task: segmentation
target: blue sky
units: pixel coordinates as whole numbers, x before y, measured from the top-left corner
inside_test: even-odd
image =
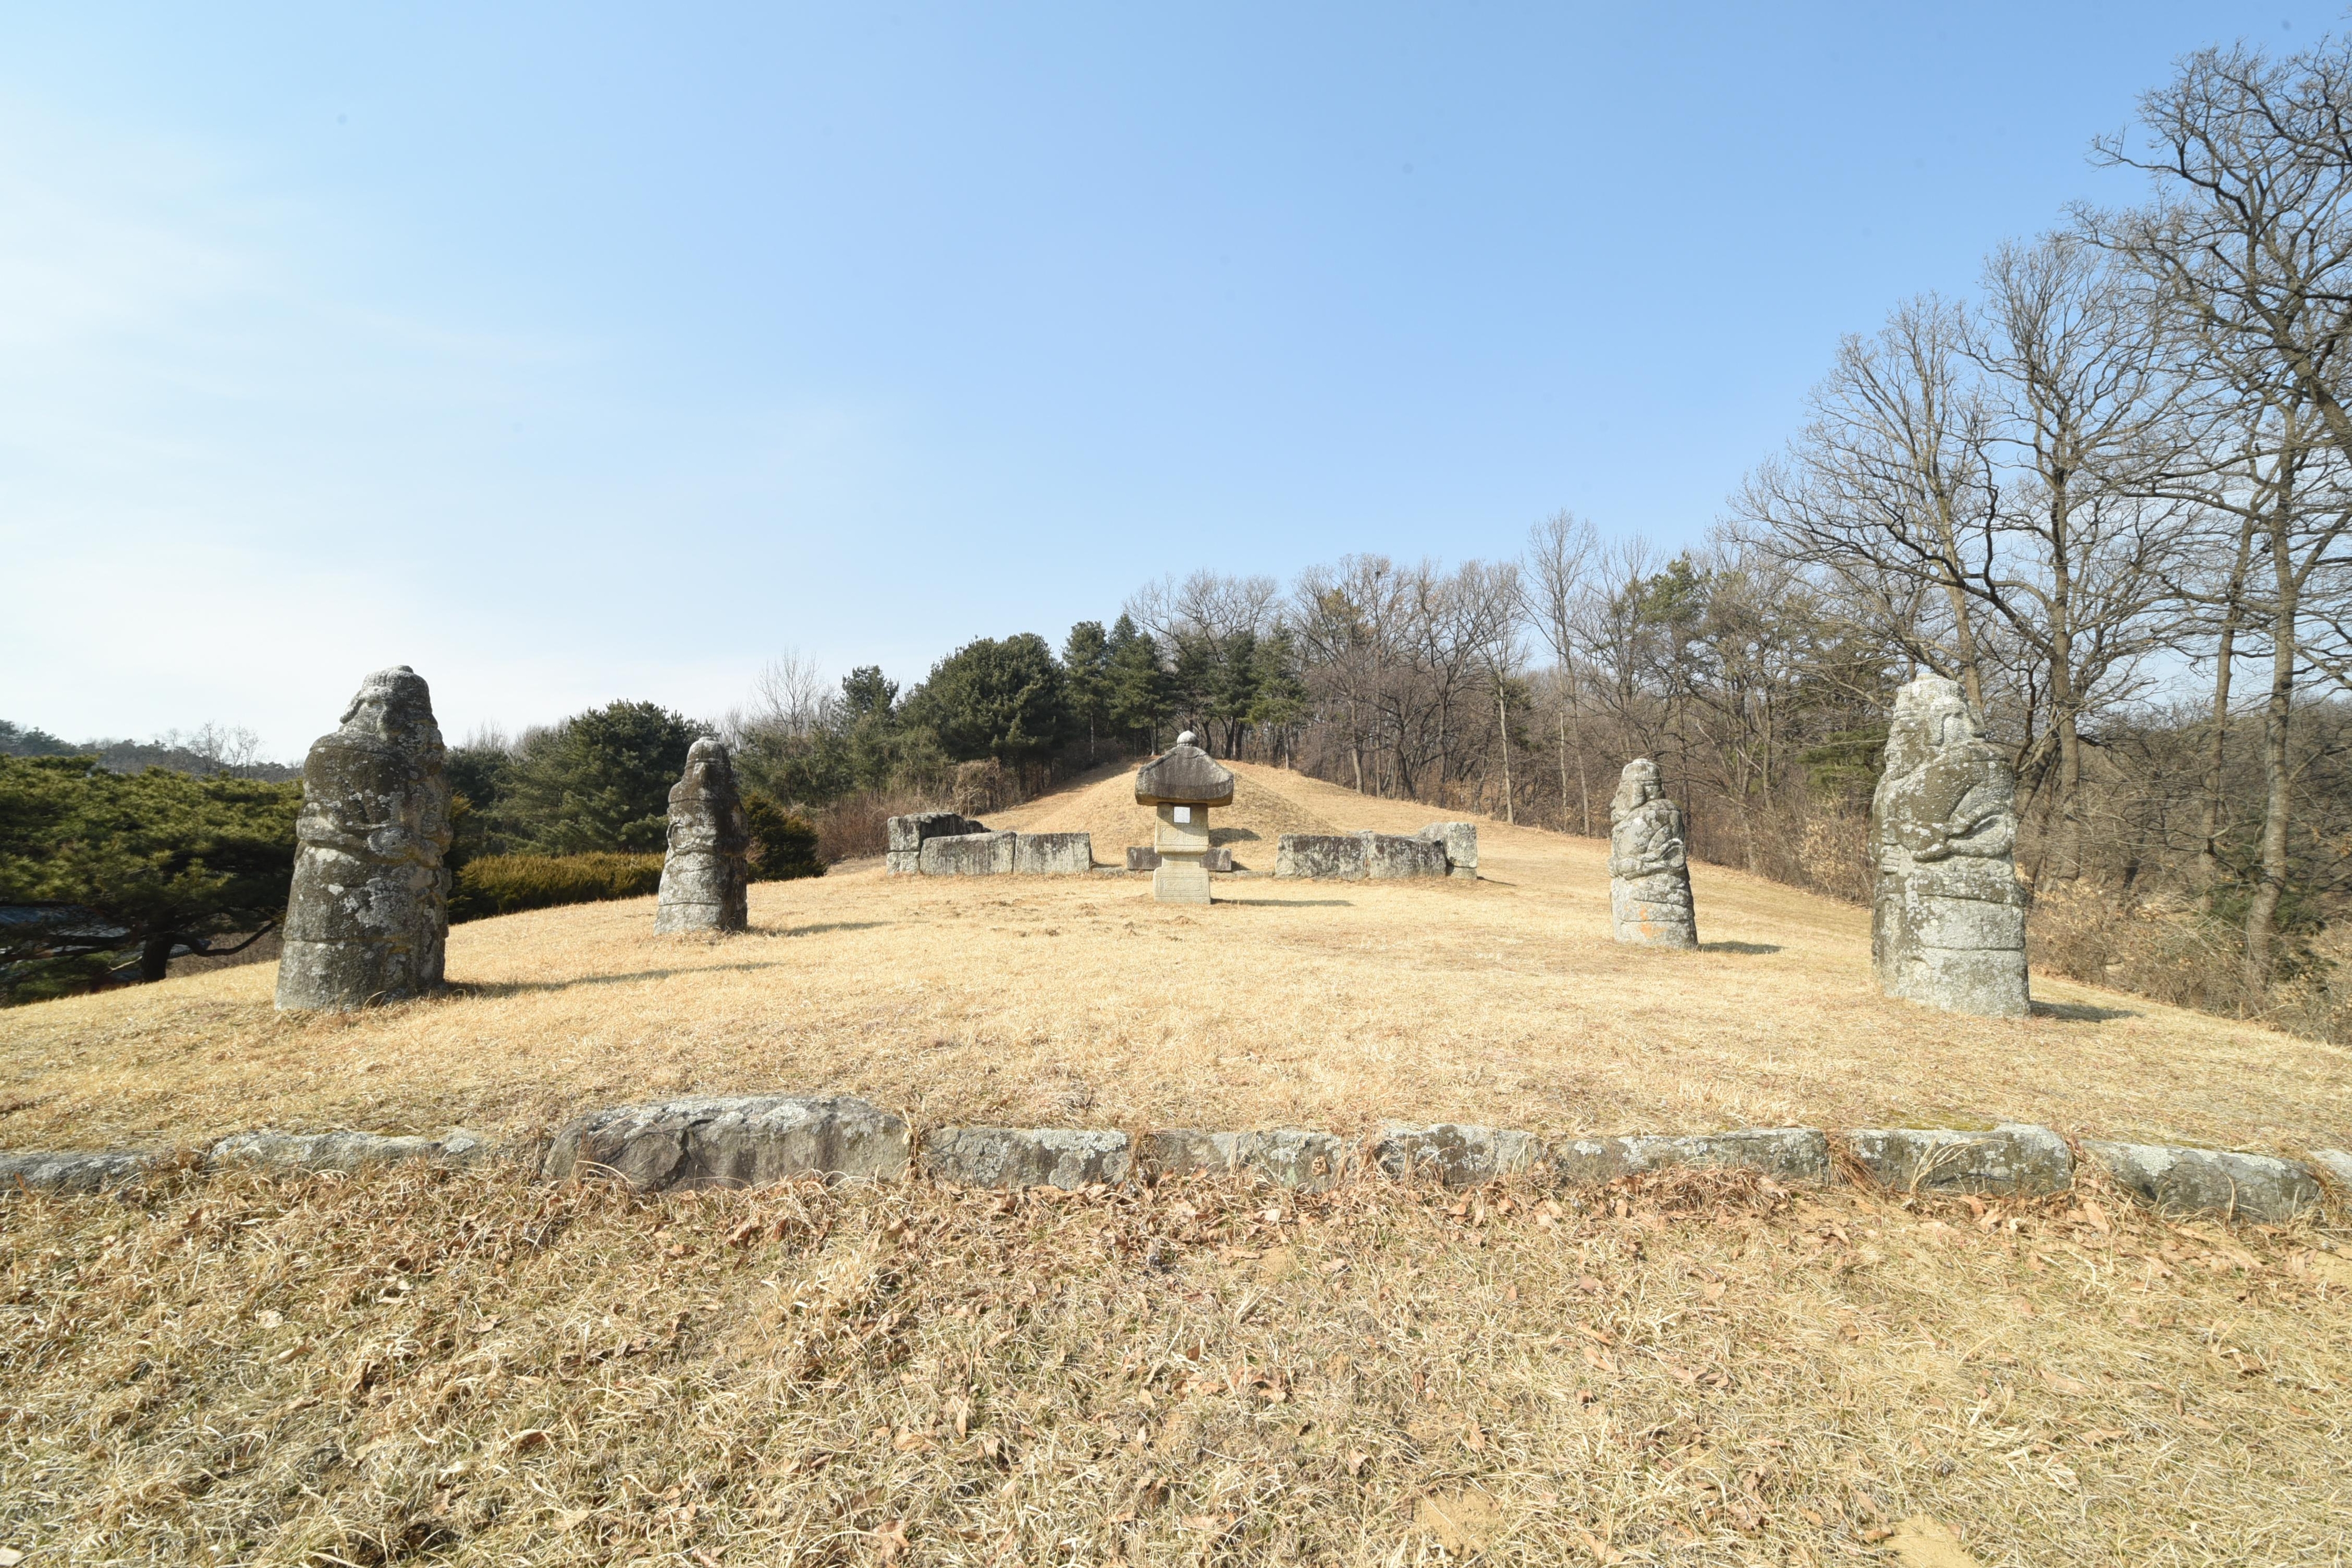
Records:
[[[968,638],[1106,618],[1147,578],[1201,568],[1281,576],[1352,550],[1455,560],[1515,553],[1531,522],[1559,507],[1674,544],[1700,537],[1745,469],[1787,439],[1837,340],[1916,290],[1966,291],[1988,247],[2055,222],[2069,199],[2132,200],[2138,187],[2083,157],[2184,50],[2240,37],[2293,47],[2338,21],[2330,6],[2211,5],[942,7],[19,7],[0,16],[0,716],[79,737],[236,723],[294,758],[372,667],[408,662],[430,679],[446,731],[540,721],[619,695],[716,715],[783,648],[909,680]]]

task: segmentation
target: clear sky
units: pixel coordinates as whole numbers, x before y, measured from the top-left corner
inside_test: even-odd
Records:
[[[1744,469],[1787,439],[1836,341],[1913,291],[1966,291],[1990,245],[2051,225],[2072,198],[2132,200],[2139,188],[2083,155],[2188,48],[2239,37],[2293,47],[2338,22],[2332,5],[1500,5],[13,6],[0,19],[0,716],[79,738],[225,722],[294,758],[372,667],[407,662],[430,679],[446,731],[539,721],[623,695],[715,716],[788,645],[839,672],[872,661],[906,682],[965,639],[1109,618],[1145,579],[1200,568],[1279,575],[1354,550],[1455,560],[1515,553],[1532,521],[1561,507],[1674,544],[1703,534]]]

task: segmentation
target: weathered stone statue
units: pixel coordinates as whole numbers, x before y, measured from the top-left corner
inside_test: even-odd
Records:
[[[405,665],[368,675],[335,731],[317,740],[303,768],[304,797],[276,998],[280,1009],[344,1010],[428,994],[443,983],[449,877],[442,863],[451,833],[444,744],[432,710],[427,684]]]
[[[1873,800],[1872,843],[1876,871],[1873,915],[1874,967],[1885,993],[1958,1012],[2012,1018],[2029,1013],[2025,938],[2025,895],[2014,874],[2015,781],[2008,757],[1986,738],[1957,681],[1923,674],[1896,695],[1881,779]]]
[[[1154,847],[1160,860],[1153,874],[1153,895],[1156,901],[1202,904],[1212,902],[1205,861],[1210,846],[1209,810],[1232,804],[1235,777],[1193,744],[1194,735],[1186,730],[1171,750],[1141,767],[1136,778],[1135,797],[1139,804],[1157,807]]]
[[[747,925],[747,853],[751,834],[726,745],[708,737],[693,743],[683,776],[669,792],[667,852],[659,888],[655,926],[656,933],[743,930]]]
[[[1687,865],[1685,818],[1677,804],[1664,796],[1655,763],[1644,758],[1626,763],[1611,806],[1611,899],[1613,933],[1618,942],[1686,949],[1697,946],[1694,903]]]

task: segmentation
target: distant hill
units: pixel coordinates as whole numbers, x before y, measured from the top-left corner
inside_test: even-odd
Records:
[[[207,724],[190,735],[170,730],[145,743],[123,738],[95,738],[73,744],[37,727],[23,727],[0,718],[0,757],[93,756],[110,771],[132,774],[152,766],[201,777],[223,775],[277,782],[299,779],[300,768],[263,758],[257,756],[257,738],[248,731]]]

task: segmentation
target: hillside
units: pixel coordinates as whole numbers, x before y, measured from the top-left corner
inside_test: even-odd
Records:
[[[2339,1211],[2282,1228],[2158,1221],[2096,1185],[2049,1202],[1912,1199],[1849,1185],[1790,1193],[1748,1175],[1645,1176],[1595,1200],[1521,1184],[1474,1195],[1368,1181],[1307,1198],[1208,1180],[1108,1193],[963,1193],[923,1184],[640,1197],[607,1185],[536,1185],[499,1166],[310,1176],[173,1176],[131,1199],[0,1197],[0,1544],[47,1562],[324,1563],[1493,1562],[1981,1564],[2331,1562],[2351,1555],[2352,1272]],[[278,1019],[268,964],[0,1013],[0,1134],[10,1147],[197,1145],[242,1127],[478,1130],[519,1141],[585,1107],[696,1092],[845,1090],[933,1124],[1372,1129],[1388,1119],[1486,1121],[1549,1133],[2042,1120],[2067,1132],[2300,1151],[2352,1131],[2345,1051],[2037,977],[2038,1016],[2014,1023],[1952,1018],[1880,999],[1868,979],[1865,915],[1716,867],[1696,869],[1702,951],[1633,952],[1609,940],[1603,845],[1482,822],[1482,881],[1349,885],[1221,878],[1213,908],[1156,906],[1144,878],[892,880],[877,868],[752,890],[753,931],[723,940],[654,937],[651,899],[482,920],[451,933],[449,996],[348,1019]],[[1419,828],[1432,811],[1246,768],[1234,827]],[[1111,779],[990,817],[992,826],[1085,827],[1107,861],[1138,825]]]

